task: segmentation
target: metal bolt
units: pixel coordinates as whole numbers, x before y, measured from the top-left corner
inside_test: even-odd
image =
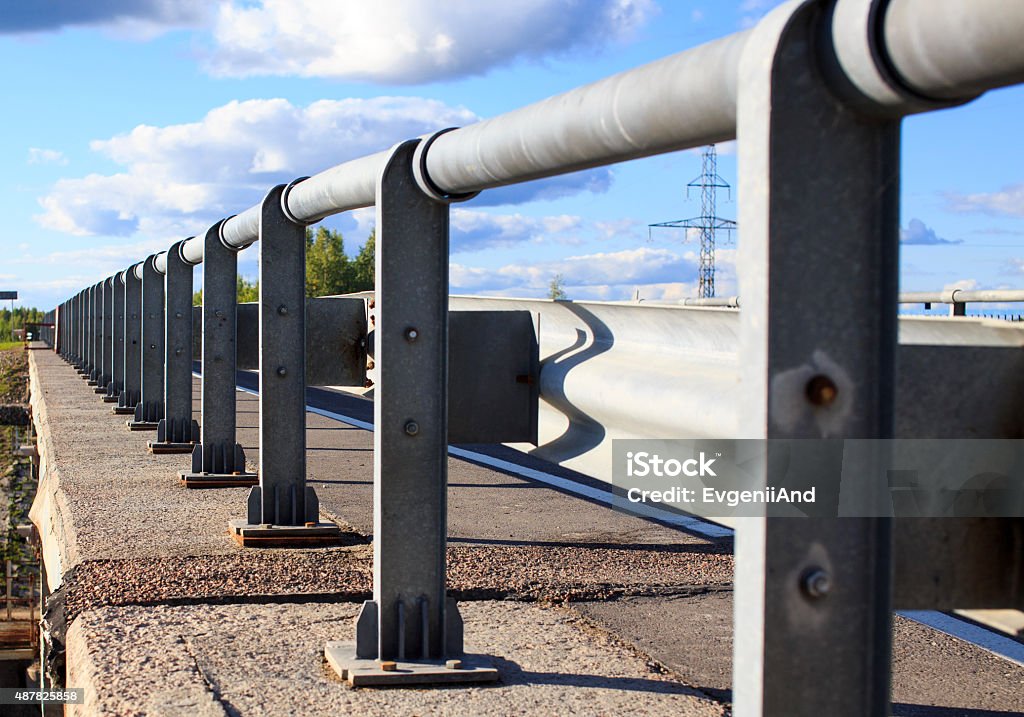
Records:
[[[823,598],[829,594],[832,588],[832,583],[831,578],[828,572],[821,568],[816,567],[810,569],[804,573],[802,580],[802,587],[804,591],[809,597],[817,599]]]
[[[380,669],[383,671],[396,671],[397,667],[397,663],[394,661],[386,660],[380,662]]]
[[[182,313],[180,312],[176,312],[175,315],[175,317],[179,319],[182,318]]]
[[[413,436],[417,435],[419,431],[419,427],[417,422],[413,421],[409,421],[405,424],[404,429],[408,435]]]
[[[175,354],[176,356],[180,356],[182,354],[182,350],[180,347],[175,349]]]
[[[154,344],[150,344],[149,348],[151,349],[155,349],[156,347],[156,345]]]
[[[286,306],[282,304],[278,307],[277,311],[279,315],[284,316],[288,315],[288,310]]]
[[[279,366],[281,367],[278,367],[276,372],[278,376],[279,376],[283,377],[287,375],[287,371],[285,367],[283,366]]]
[[[416,328],[410,327],[405,330],[405,339],[410,343],[415,341],[418,337],[418,332]]]
[[[830,377],[820,374],[811,378],[806,385],[805,392],[808,399],[813,405],[820,406],[826,406],[834,402],[838,393],[838,389]]]
[[[462,668],[462,661],[458,659],[448,659],[445,664],[446,669],[457,670]]]

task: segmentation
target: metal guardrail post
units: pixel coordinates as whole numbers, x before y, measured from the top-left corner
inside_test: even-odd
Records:
[[[113,285],[114,277],[109,277],[100,284],[102,297],[101,312],[101,332],[102,338],[100,356],[100,366],[97,376],[97,386],[94,393],[105,395],[108,391],[112,373],[112,361],[113,349],[112,345],[113,301]]]
[[[149,442],[149,449],[154,453],[192,453],[199,438],[199,425],[192,417],[192,304],[193,265],[182,258],[180,251],[183,241],[172,244],[166,255],[165,286],[166,308],[165,335],[164,416],[159,420],[156,441]]]
[[[76,340],[77,339],[75,330],[76,316],[75,296],[73,295],[67,300],[67,330],[68,332],[66,344],[67,357],[70,364],[74,367],[75,363],[75,356],[77,347]]]
[[[124,284],[124,314],[123,331],[124,351],[122,388],[118,397],[118,405],[112,409],[115,414],[134,415],[141,396],[141,338],[142,292],[141,280],[135,274],[135,265],[123,272],[122,277]]]
[[[102,371],[103,349],[103,290],[104,282],[100,281],[92,287],[93,339],[92,347],[93,355],[93,367],[88,385],[98,387]]]
[[[125,350],[124,343],[124,317],[125,287],[123,277],[123,272],[118,272],[111,279],[112,304],[111,315],[111,361],[110,376],[103,401],[109,403],[116,403],[123,387]]]
[[[324,649],[328,660],[341,677],[356,685],[365,680],[403,682],[487,681],[497,679],[497,670],[483,662],[463,662],[460,669],[446,669],[445,658],[461,656],[463,649],[462,623],[455,601],[446,597],[447,489],[448,316],[449,204],[422,191],[414,171],[419,139],[397,145],[377,180],[377,224],[375,361],[378,373],[374,403],[374,599],[364,603],[357,623],[355,643],[329,642]],[[398,661],[400,672],[381,670],[381,661]]]
[[[77,367],[80,374],[86,374],[85,366],[87,358],[86,348],[87,344],[87,323],[86,319],[87,297],[85,289],[78,293],[77,302]]]
[[[85,293],[85,373],[83,377],[94,386],[94,375],[96,368],[95,353],[96,345],[96,302],[95,285],[86,288]]]
[[[259,276],[260,280],[259,369],[260,440],[259,485],[252,487],[248,496],[246,520],[230,520],[229,529],[241,545],[264,544],[273,541],[295,545],[336,540],[341,531],[336,524],[319,522],[319,502],[313,487],[306,485],[305,318],[305,224],[294,221],[285,213],[283,202],[293,184],[274,187],[262,201],[259,228]]]
[[[91,352],[91,367],[89,376],[88,385],[98,387],[100,374],[102,370],[102,354],[103,334],[102,330],[103,320],[103,283],[101,282],[90,287],[90,310],[91,318],[90,322],[91,334],[90,348]]]
[[[84,369],[85,353],[84,349],[85,345],[83,331],[84,333],[84,305],[85,291],[83,288],[75,297],[75,366],[77,371],[81,375]]]
[[[782,5],[757,25],[740,62],[738,108],[740,225],[745,228],[737,268],[744,301],[740,316],[742,436],[752,438],[892,438],[898,273],[899,118],[875,111],[867,101],[847,102],[820,43],[830,4],[815,1]],[[735,586],[734,709],[737,717],[863,716],[888,714],[891,655],[891,520],[870,518],[820,519],[770,517],[737,521]],[[807,296],[842,296],[824,307]]]
[[[134,418],[126,423],[130,430],[156,430],[163,415],[164,369],[164,339],[165,321],[164,276],[155,267],[155,255],[150,255],[142,265],[141,294],[141,388],[140,399],[135,411]]]
[[[223,220],[208,229],[203,238],[204,252],[202,323],[201,427],[200,442],[193,448],[191,471],[179,474],[185,487],[253,486],[256,482],[256,474],[246,472],[244,449],[236,442],[236,365],[237,287],[237,249],[228,247],[221,241],[220,232]]]
[[[95,368],[95,286],[88,286],[85,291],[85,312],[84,316],[85,328],[85,345],[84,349],[85,361],[85,372],[83,376],[87,382],[92,380],[93,375]]]
[[[965,302],[955,302],[950,304],[950,308],[949,315],[953,317],[963,317],[967,315],[966,311],[967,305]]]

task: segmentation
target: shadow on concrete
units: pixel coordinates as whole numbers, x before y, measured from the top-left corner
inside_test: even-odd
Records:
[[[892,717],[1006,717],[1011,716],[1020,717],[1022,713],[1018,711],[1007,711],[972,708],[923,705],[904,703],[892,703]]]

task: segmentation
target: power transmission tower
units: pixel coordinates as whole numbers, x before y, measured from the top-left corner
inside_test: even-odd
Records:
[[[731,190],[730,185],[718,175],[716,150],[713,144],[707,146],[702,153],[702,174],[687,185],[687,200],[692,189],[699,188],[701,193],[701,215],[695,218],[658,223],[649,225],[649,236],[654,228],[672,228],[697,229],[699,233],[699,258],[698,297],[703,298],[715,297],[715,259],[716,237],[718,231],[724,231],[731,239],[731,233],[737,226],[735,221],[717,217],[717,189]]]

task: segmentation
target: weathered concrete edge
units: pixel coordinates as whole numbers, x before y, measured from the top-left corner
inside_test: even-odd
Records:
[[[49,414],[34,352],[29,352],[30,401],[39,457],[39,481],[36,496],[31,507],[29,516],[39,535],[41,553],[48,590],[53,591],[60,587],[66,575],[78,561],[77,535],[73,523],[70,519],[70,506],[62,487],[62,482],[52,435],[49,429]]]
[[[81,621],[76,621],[67,630],[67,686],[84,690],[83,704],[65,706],[66,717],[92,717],[96,715],[112,713],[103,702],[105,680],[103,672],[95,663],[93,646],[88,637],[82,634]],[[165,698],[173,695],[173,699],[161,699],[158,714],[162,717],[228,717],[226,711],[196,665],[194,671],[178,671],[164,677],[164,681],[154,683],[151,689],[151,698]],[[149,712],[146,705],[140,705],[140,709]],[[176,684],[171,682],[170,677],[176,678]]]

